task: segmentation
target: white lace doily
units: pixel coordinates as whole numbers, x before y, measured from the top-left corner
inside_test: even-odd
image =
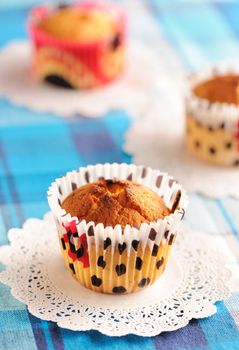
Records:
[[[216,312],[215,302],[228,297],[228,290],[226,283],[230,275],[220,255],[212,250],[212,239],[207,235],[191,232],[186,232],[179,234],[169,264],[162,277],[152,286],[137,293],[126,295],[104,295],[86,289],[76,282],[67,271],[62,258],[55,228],[51,215],[49,213],[44,220],[32,219],[27,220],[22,229],[13,229],[9,231],[10,246],[0,247],[0,261],[6,266],[6,270],[0,273],[0,281],[10,286],[12,294],[19,300],[26,304],[30,312],[41,319],[54,321],[62,327],[74,330],[87,330],[94,329],[111,336],[121,336],[131,333],[143,336],[154,336],[163,331],[171,331],[184,326],[193,318],[199,318],[209,316]]]
[[[239,184],[238,180],[239,172],[239,168],[222,167],[208,164],[196,159],[187,152],[184,142],[183,118],[181,112],[182,108],[178,95],[176,101],[168,110],[172,114],[160,112],[158,107],[152,108],[151,116],[149,113],[143,120],[134,123],[127,133],[126,137],[125,150],[133,156],[133,162],[138,165],[143,164],[155,168],[165,170],[182,184],[186,190],[198,192],[211,197],[222,198],[226,196],[231,196],[239,198]],[[160,115],[160,122],[156,119]],[[161,109],[165,108],[161,105]],[[173,112],[177,109],[177,113]]]
[[[52,112],[66,117],[78,114],[87,117],[99,117],[110,110],[119,109],[126,109],[131,115],[136,116],[140,113],[148,98],[148,92],[152,84],[152,76],[159,75],[162,68],[159,64],[157,55],[153,52],[148,50],[146,45],[134,42],[129,47],[127,68],[124,76],[113,83],[99,89],[85,92],[77,90],[72,90],[55,87],[48,84],[39,82],[34,80],[31,73],[31,68],[32,50],[30,44],[26,41],[16,41],[10,43],[0,51],[0,94],[8,99],[17,105],[25,106],[34,110]]]

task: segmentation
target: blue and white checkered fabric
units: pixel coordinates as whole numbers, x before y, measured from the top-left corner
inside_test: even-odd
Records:
[[[20,227],[27,217],[41,217],[48,209],[46,198],[46,193],[49,183],[69,170],[89,163],[110,162],[130,162],[131,158],[122,151],[123,136],[130,123],[130,116],[121,111],[116,111],[94,120],[76,117],[66,120],[47,113],[37,113],[14,105],[0,97],[0,244],[7,244],[7,230],[13,226]],[[0,349],[40,350],[87,349],[133,349],[201,350],[205,349],[222,350],[239,350],[239,293],[233,293],[229,299],[217,304],[218,313],[209,318],[191,321],[189,325],[182,329],[171,333],[165,333],[153,338],[142,338],[130,335],[120,338],[109,338],[96,332],[75,332],[58,328],[54,323],[39,320],[30,314],[24,305],[13,298],[7,286],[0,284]],[[175,53],[186,68],[194,68],[204,63],[218,59],[239,57],[239,2],[233,2],[165,1],[150,0],[144,2],[153,19],[158,23],[158,29],[172,47]],[[195,194],[190,195],[191,204],[186,218],[195,228],[209,231],[213,234],[223,234],[225,238],[239,262],[239,201],[229,198],[222,200],[211,200]],[[24,24],[31,0],[1,0],[0,21],[0,46],[13,39],[24,39],[26,35]]]

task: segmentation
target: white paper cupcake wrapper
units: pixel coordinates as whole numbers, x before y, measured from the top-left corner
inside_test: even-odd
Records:
[[[221,62],[216,65],[210,66],[199,72],[191,74],[188,78],[188,82],[185,102],[186,114],[194,118],[204,125],[214,128],[222,128],[234,134],[238,127],[239,117],[239,108],[236,104],[220,103],[211,103],[207,100],[197,96],[193,93],[193,89],[198,85],[217,76],[220,76],[228,74],[239,75],[239,68],[238,64],[229,62]]]
[[[126,243],[128,254],[130,254],[131,245],[134,240],[140,242],[143,249],[148,244],[152,249],[155,244],[166,243],[167,240],[173,240],[178,230],[180,222],[183,218],[187,204],[187,197],[180,184],[167,174],[147,167],[124,164],[107,164],[89,165],[68,173],[51,184],[48,193],[48,201],[57,225],[60,238],[66,233],[65,227],[75,223],[79,238],[82,234],[86,234],[87,240],[88,248],[94,243],[96,250],[102,242],[106,242],[107,238],[111,240],[112,253],[116,245]],[[143,222],[138,230],[128,224],[124,229],[119,225],[106,227],[102,224],[96,224],[93,222],[79,221],[77,217],[71,217],[60,205],[70,193],[77,188],[88,183],[97,181],[102,177],[106,179],[130,179],[148,187],[162,197],[166,205],[169,209],[176,208],[173,213],[163,219],[148,224]],[[77,240],[77,237],[72,238]]]

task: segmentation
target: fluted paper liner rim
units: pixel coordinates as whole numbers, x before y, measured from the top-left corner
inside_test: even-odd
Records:
[[[187,204],[187,197],[181,185],[166,173],[155,170],[149,167],[137,166],[133,164],[119,164],[115,163],[111,164],[107,163],[105,164],[90,165],[68,173],[64,176],[55,180],[51,185],[48,191],[48,202],[54,216],[63,228],[73,222],[75,222],[79,235],[84,232],[87,236],[88,241],[94,239],[97,246],[100,240],[104,240],[108,237],[112,240],[112,244],[117,241],[119,243],[130,242],[136,239],[142,243],[145,247],[151,231],[151,237],[150,242],[159,244],[164,235],[165,231],[175,232],[179,223],[183,218]],[[139,229],[128,225],[124,229],[120,225],[104,227],[104,225],[100,223],[96,225],[93,221],[86,223],[86,220],[79,221],[77,217],[73,217],[62,208],[61,204],[66,197],[76,188],[91,182],[97,181],[102,177],[109,179],[117,178],[120,179],[130,179],[135,181],[150,188],[163,198],[167,207],[171,209],[176,206],[175,211],[168,216],[155,222],[146,223],[142,223]],[[92,236],[92,228],[94,232]]]
[[[237,126],[239,117],[239,107],[235,104],[229,103],[215,102],[211,102],[204,98],[198,96],[192,91],[196,86],[213,78],[218,76],[222,76],[228,74],[232,74],[239,75],[239,66],[234,62],[219,62],[216,64],[209,65],[206,67],[196,72],[191,73],[187,78],[186,97],[185,101],[186,111],[186,115],[194,117],[205,125],[207,126],[218,127],[218,128],[223,124],[225,128],[229,131],[234,131]]]

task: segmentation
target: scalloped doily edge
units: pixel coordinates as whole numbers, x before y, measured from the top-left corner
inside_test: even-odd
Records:
[[[217,312],[217,308],[215,303],[225,300],[230,294],[230,290],[227,284],[230,279],[232,275],[230,269],[226,267],[226,259],[224,256],[220,256],[220,262],[223,267],[222,273],[224,285],[223,291],[222,291],[220,296],[216,297],[209,302],[205,300],[205,305],[203,305],[204,315],[202,311],[198,312],[194,311],[190,311],[188,315],[184,320],[184,322],[174,327],[170,326],[162,328],[160,332],[156,329],[148,335],[143,334],[143,336],[140,331],[129,332],[126,331],[119,334],[115,334],[111,332],[112,331],[107,332],[104,326],[100,327],[94,326],[93,322],[90,322],[88,326],[83,327],[82,324],[80,329],[77,329],[77,327],[69,327],[65,324],[64,319],[59,321],[48,318],[42,315],[41,319],[47,321],[51,321],[56,323],[59,327],[76,331],[84,331],[95,330],[107,336],[124,336],[128,334],[133,334],[139,336],[150,337],[158,335],[163,332],[175,331],[176,330],[186,326],[193,319],[199,319],[211,316]],[[0,256],[0,263],[6,268],[0,272],[0,282],[6,285],[10,288],[11,295],[19,301],[26,305],[29,312],[36,317],[39,318],[39,314],[35,313],[32,307],[26,304],[27,303],[19,294],[16,289],[11,284],[7,277],[8,269],[6,263]],[[17,229],[17,231],[21,230],[22,231],[27,224],[33,218],[29,218],[24,224],[22,229]],[[44,217],[44,220],[49,222],[50,216],[48,212]],[[14,229],[10,229],[8,232],[8,237],[10,238]],[[9,245],[5,245],[0,247],[0,251],[3,249],[8,249]],[[189,310],[191,305],[194,303],[193,299],[187,306]],[[212,253],[216,256],[216,250]],[[12,237],[10,241],[11,243]],[[205,309],[207,310],[205,313]]]

